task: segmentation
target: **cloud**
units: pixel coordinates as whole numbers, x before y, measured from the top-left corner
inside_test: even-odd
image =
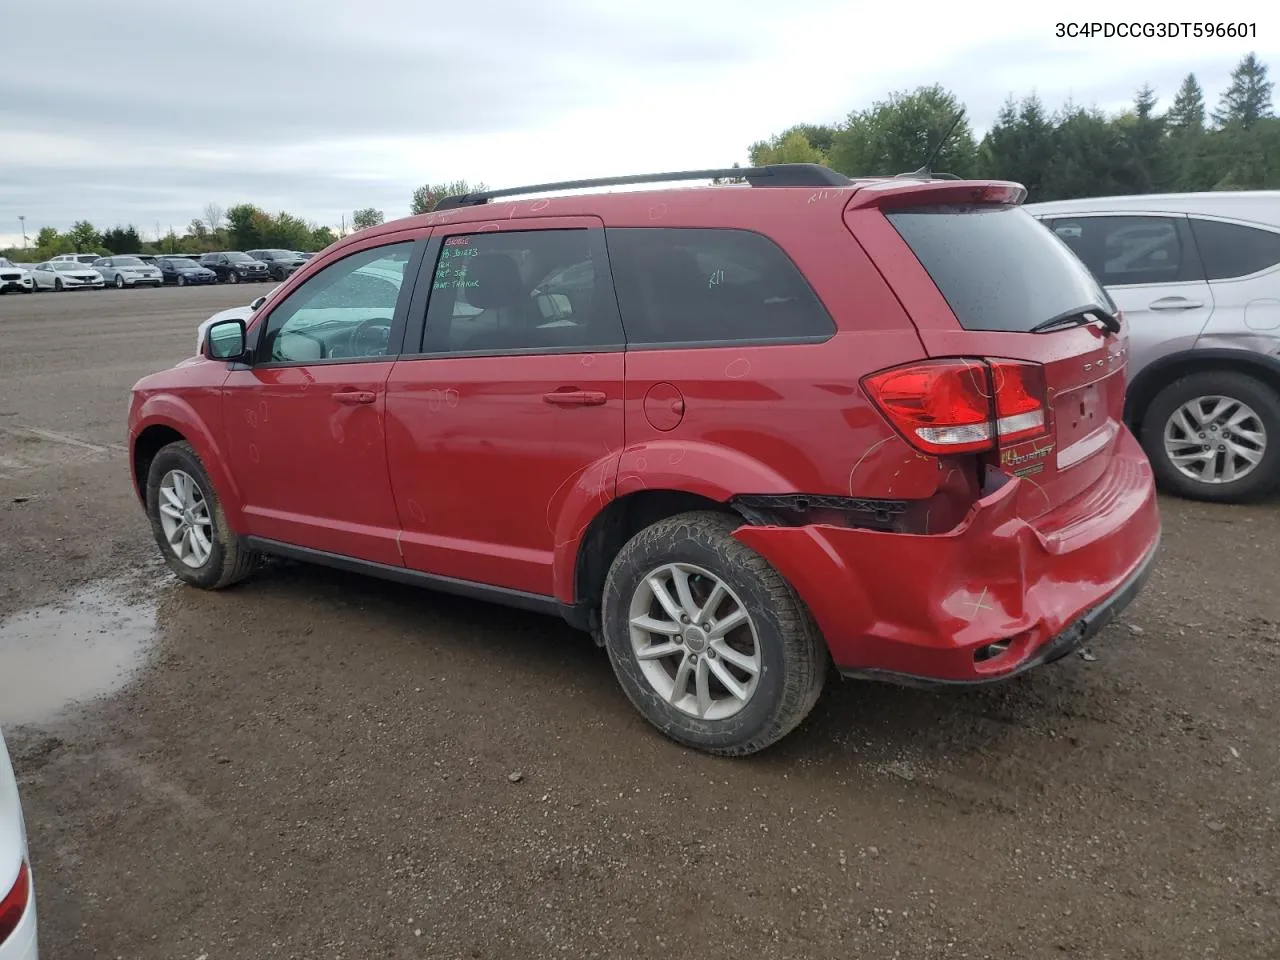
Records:
[[[29,232],[85,217],[100,225],[133,222],[146,231],[184,225],[211,199],[225,206],[245,201],[332,224],[358,206],[376,205],[392,217],[405,214],[415,185],[460,177],[497,186],[662,169],[723,166],[745,158],[748,144],[800,120],[829,122],[894,91],[936,81],[957,92],[978,131],[989,125],[1007,95],[1037,91],[1051,109],[1066,101],[1121,107],[1146,80],[1168,101],[1186,70],[1197,70],[1211,106],[1236,60],[1251,48],[1266,58],[1278,51],[1276,37],[1248,41],[1056,40],[1053,13],[1009,1],[979,12],[901,11],[877,2],[796,0],[784,7],[771,0],[653,0],[630,4],[583,0],[470,0],[466,5],[416,0],[285,0],[249,7],[212,7],[145,0],[121,4],[62,0],[53,8],[5,14],[6,35],[48,37],[43,43],[7,43],[0,71],[0,245],[25,214]],[[1108,20],[1107,6],[1085,1],[1070,13],[1077,20]],[[1197,19],[1189,5],[1169,0],[1160,14],[1170,20]]]

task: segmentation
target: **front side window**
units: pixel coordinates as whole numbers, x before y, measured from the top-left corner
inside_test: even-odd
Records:
[[[489,232],[445,238],[434,269],[423,340],[423,353],[572,352],[622,346],[621,330],[604,287],[598,284],[591,233],[584,228]]]
[[[835,325],[819,298],[791,259],[771,239],[746,230],[698,228],[625,228],[607,230],[609,254],[628,343],[640,345],[822,340],[835,332]]]
[[[293,291],[268,317],[262,353],[266,362],[307,362],[389,356],[390,340],[393,319],[413,245],[412,240],[362,251],[329,265]]]
[[[1280,233],[1242,225],[1192,217],[1190,221],[1207,279],[1211,281],[1239,278],[1263,271],[1280,264]]]

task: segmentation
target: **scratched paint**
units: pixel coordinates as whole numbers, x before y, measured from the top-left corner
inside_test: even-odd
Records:
[[[727,364],[724,372],[726,377],[733,379],[741,379],[747,376],[751,370],[751,362],[745,357],[738,357],[731,361]]]

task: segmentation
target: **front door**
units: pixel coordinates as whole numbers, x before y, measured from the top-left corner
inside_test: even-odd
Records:
[[[399,525],[386,462],[386,384],[403,336],[416,243],[426,230],[382,237],[318,271],[258,318],[250,337],[256,356],[250,367],[231,371],[224,386],[224,426],[231,468],[245,499],[246,533],[306,548],[391,565],[403,563],[397,545]]]
[[[1074,217],[1055,217],[1049,226],[1089,267],[1124,314],[1129,328],[1131,368],[1134,373],[1160,357],[1193,347],[1214,310],[1214,301],[1185,215],[1100,214]]]
[[[403,532],[402,545],[406,566],[428,573],[546,597],[553,595],[553,565],[558,546],[574,541],[589,517],[612,497],[618,456],[623,444],[623,337],[607,271],[600,221],[589,218],[547,218],[531,229],[465,233],[466,227],[437,228],[414,299],[405,351],[415,339],[413,315],[421,316],[419,356],[398,361],[387,384],[388,456]]]

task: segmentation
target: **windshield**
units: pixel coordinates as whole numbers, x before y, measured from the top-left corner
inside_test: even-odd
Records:
[[[176,258],[170,258],[169,261],[173,266],[179,269],[195,269],[199,268],[199,264],[190,259]]]
[[[249,262],[253,259],[244,253],[238,252],[233,252],[225,254],[230,262]]]
[[[118,266],[144,266],[144,262],[137,257],[128,256],[115,257],[113,263]]]
[[[51,264],[56,270],[67,272],[82,272],[88,269],[84,264],[73,261],[58,261]]]
[[[1117,308],[1086,267],[1063,242],[1022,209],[1008,206],[961,205],[925,207],[886,212],[888,219],[916,255],[948,303],[964,330],[1026,332],[1051,318],[1094,306],[1113,315]]]

